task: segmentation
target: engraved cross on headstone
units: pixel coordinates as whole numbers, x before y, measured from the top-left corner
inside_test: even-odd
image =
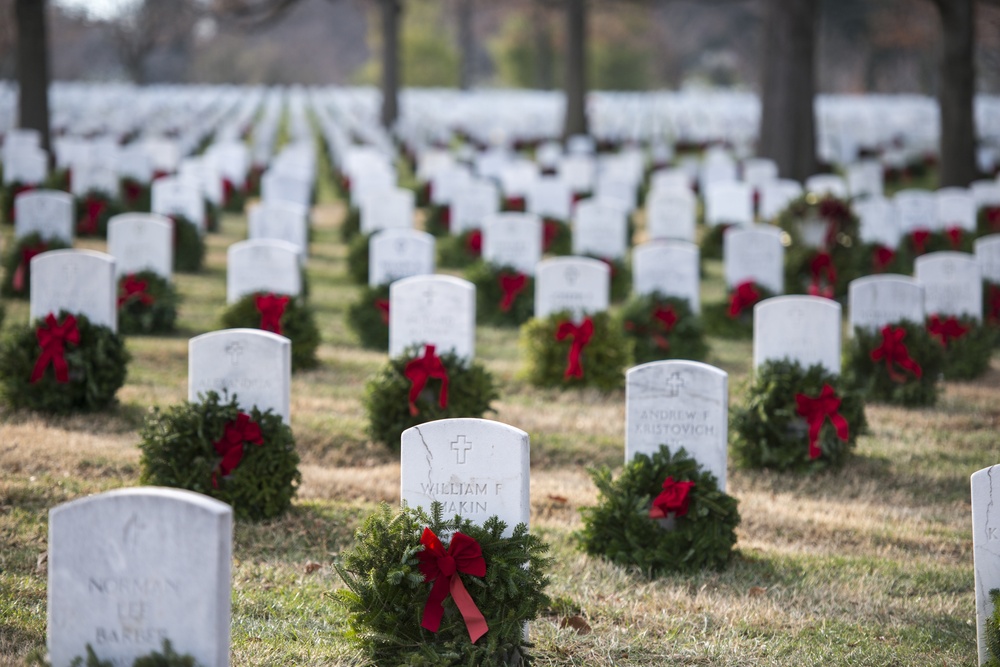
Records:
[[[566,269],[565,274],[565,278],[570,285],[574,285],[579,276],[579,272],[577,268],[571,266]]]
[[[468,451],[472,449],[472,443],[466,439],[465,435],[458,435],[456,441],[451,443],[451,449],[456,452],[456,463],[461,464],[465,464]]]
[[[666,380],[666,393],[667,397],[677,397],[685,384],[685,383],[679,372],[675,372]]]
[[[242,344],[238,342],[231,342],[224,349],[225,351],[230,357],[232,365],[238,365],[242,354],[244,352],[244,348]]]

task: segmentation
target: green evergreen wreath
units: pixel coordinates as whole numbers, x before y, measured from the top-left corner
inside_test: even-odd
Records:
[[[992,329],[995,334],[994,341],[995,345],[1000,345],[1000,283],[984,280],[982,284],[983,304],[983,321],[985,326]]]
[[[120,277],[118,283],[118,326],[121,333],[127,335],[161,333],[173,331],[177,315],[177,309],[180,298],[174,285],[154,271],[142,271],[137,273]],[[130,290],[136,290],[137,282],[143,284],[143,289],[130,294]]]
[[[441,407],[439,401],[442,382],[437,379],[430,379],[415,404],[419,412],[414,416],[409,407],[409,395],[412,384],[404,373],[409,362],[424,354],[424,347],[410,347],[401,355],[390,359],[366,384],[363,402],[368,421],[368,433],[373,441],[382,443],[394,449],[399,449],[401,433],[412,426],[439,419],[465,417],[478,418],[489,412],[493,412],[492,403],[500,397],[493,375],[480,363],[463,359],[450,352],[439,355],[447,374],[449,383],[447,407]]]
[[[568,224],[564,221],[553,218],[546,217],[542,219],[543,227],[543,252],[548,255],[564,256],[572,254],[572,242],[570,229]]]
[[[803,293],[838,298],[846,296],[848,284],[853,280],[868,274],[871,270],[871,256],[859,251],[860,239],[858,218],[851,209],[848,201],[830,195],[818,196],[813,193],[807,193],[790,203],[776,218],[776,223],[790,236],[790,243],[785,250],[785,292],[789,294]],[[811,247],[803,243],[801,225],[808,220],[823,221],[828,226],[827,240],[823,248]],[[829,257],[829,265],[824,268],[821,256]],[[827,281],[833,275],[833,281]]]
[[[766,362],[757,368],[746,395],[746,403],[731,410],[732,453],[738,466],[746,468],[768,468],[778,470],[818,470],[826,467],[839,468],[844,464],[858,437],[867,428],[862,397],[859,392],[844,388],[844,383],[818,364],[805,369],[797,362],[782,360]],[[809,426],[797,410],[796,395],[800,393],[812,398],[820,396],[825,385],[830,385],[841,400],[838,412],[847,422],[850,431],[846,441],[839,438],[829,418],[824,420],[817,442],[822,454],[813,460],[809,455]]]
[[[733,225],[725,223],[721,223],[713,226],[706,226],[702,227],[702,233],[699,247],[701,259],[715,259],[719,260],[723,259],[723,238],[726,230]]]
[[[30,294],[31,277],[30,266],[30,258],[42,252],[53,250],[68,249],[68,245],[60,239],[44,239],[37,231],[17,239],[7,250],[3,257],[3,279],[0,285],[0,295],[17,298],[28,298]]]
[[[281,327],[280,334],[288,338],[292,345],[291,359],[293,371],[315,368],[319,363],[316,352],[320,342],[320,334],[316,322],[315,313],[303,297],[290,297],[280,321]],[[222,328],[261,328],[262,316],[256,305],[256,298],[265,294],[260,292],[245,295],[231,305],[222,313]]]
[[[617,303],[623,301],[629,296],[631,289],[631,272],[624,259],[610,259],[592,254],[588,254],[584,256],[603,262],[609,267],[610,275],[610,286],[609,297],[611,301]]]
[[[348,243],[347,260],[348,275],[355,284],[364,285],[368,284],[369,274],[370,242],[371,234],[362,234],[358,233],[353,236]]]
[[[466,230],[457,235],[449,234],[441,236],[436,243],[438,259],[438,266],[443,268],[464,269],[480,259],[482,255],[482,230]]]
[[[531,318],[534,311],[534,284],[533,277],[525,275],[523,286],[515,292],[507,310],[503,310],[502,305],[505,298],[505,292],[500,280],[516,280],[520,272],[509,266],[496,266],[480,260],[466,271],[466,278],[476,286],[476,311],[478,323],[502,327],[519,326]]]
[[[174,222],[174,270],[183,273],[198,273],[202,268],[206,249],[204,239],[195,224],[182,215],[170,215]]]
[[[530,384],[540,387],[594,387],[603,391],[619,390],[624,384],[625,370],[633,364],[633,345],[619,325],[613,322],[606,311],[590,316],[594,327],[592,336],[580,355],[583,372],[583,378],[567,376],[569,356],[573,341],[569,338],[560,341],[555,338],[561,323],[570,319],[569,312],[560,312],[541,319],[536,318],[529,321],[521,328],[520,341],[525,361],[524,376]]]
[[[599,492],[597,506],[581,508],[583,528],[577,535],[581,548],[590,555],[603,557],[621,566],[634,566],[651,576],[723,568],[730,560],[737,537],[735,531],[740,522],[736,499],[720,490],[715,475],[705,470],[682,448],[674,454],[664,445],[651,456],[640,454],[627,464],[617,479],[613,479],[611,470],[605,467],[588,471]],[[673,529],[664,529],[658,520],[649,517],[651,506],[668,477],[679,482],[694,482],[688,493],[688,511],[682,516],[673,517]]]
[[[221,215],[220,207],[206,199],[204,203],[205,208],[206,226],[206,232],[211,233],[217,233],[220,231]]]
[[[245,412],[239,407],[236,394],[224,401],[214,390],[200,396],[200,403],[183,402],[164,411],[154,406],[140,430],[140,484],[186,489],[208,495],[233,506],[236,516],[255,520],[275,517],[287,510],[300,482],[299,461],[291,428],[272,409],[262,413],[256,406]],[[241,412],[258,426],[262,445],[240,440],[242,457],[227,475],[220,465],[223,460],[214,443],[224,440],[229,426],[240,423]]]
[[[997,335],[995,329],[970,317],[955,317],[958,326],[965,331],[959,337],[940,337],[935,335],[934,328],[935,315],[930,315],[927,320],[928,330],[933,338],[941,345],[944,354],[943,371],[944,377],[949,380],[968,380],[977,378],[988,370]]]
[[[735,317],[730,315],[733,297],[736,290],[732,289],[727,292],[727,298],[721,302],[710,303],[703,306],[702,319],[705,330],[710,335],[731,339],[747,339],[753,336],[753,305],[747,305]],[[775,296],[775,293],[755,282],[751,282],[751,287],[758,297],[753,304]]]
[[[130,355],[125,346],[124,339],[106,326],[92,324],[84,314],[74,314],[79,337],[79,344],[66,343],[62,352],[68,366],[68,382],[58,383],[52,363],[47,364],[40,380],[32,383],[31,378],[37,363],[43,354],[35,331],[45,320],[40,318],[33,323],[9,328],[0,342],[0,395],[5,403],[14,409],[26,408],[46,413],[63,414],[79,411],[94,411],[106,408],[114,401],[117,390],[124,384]],[[70,313],[62,310],[55,318],[62,325]]]
[[[119,199],[110,196],[105,192],[97,190],[89,190],[81,197],[75,198],[75,227],[77,235],[82,237],[93,236],[107,238],[107,223],[111,217],[124,211]]]
[[[549,546],[520,523],[508,538],[503,535],[506,525],[493,515],[481,527],[459,517],[444,519],[441,504],[434,502],[429,516],[423,510],[406,507],[396,511],[383,502],[355,533],[355,544],[344,551],[335,567],[346,587],[334,593],[347,614],[347,640],[363,651],[373,664],[418,667],[449,667],[468,664],[483,667],[526,667],[530,662],[524,639],[524,624],[535,619],[550,603],[545,591],[549,583]],[[477,541],[486,565],[485,577],[457,573],[490,629],[473,644],[468,631],[452,596],[444,600],[444,617],[437,633],[420,626],[431,586],[420,569],[421,535],[427,527],[444,542],[457,531]]]
[[[436,237],[441,237],[449,235],[450,231],[450,205],[430,204],[426,210],[425,225],[425,230]]]
[[[357,336],[362,348],[384,351],[388,349],[389,340],[388,317],[389,293],[389,284],[372,287],[366,287],[361,290],[359,299],[348,307],[347,316],[348,325]]]
[[[139,212],[147,212],[151,210],[151,187],[149,183],[144,183],[133,178],[121,178],[122,206],[125,211]]]
[[[1000,667],[1000,589],[993,588],[989,591],[989,595],[993,610],[989,617],[985,619],[984,626],[985,641],[988,654],[988,660],[983,663],[981,667]]]
[[[912,274],[913,258],[903,249],[899,248],[893,249],[878,243],[863,243],[858,246],[856,251],[859,255],[859,266],[866,267],[865,274],[869,275],[880,274]]]
[[[1000,206],[984,206],[979,209],[977,213],[977,236],[982,236],[996,233],[1000,233]]]
[[[651,294],[632,296],[624,305],[621,312],[621,320],[625,335],[634,342],[635,363],[640,364],[665,359],[680,359],[702,361],[707,356],[708,348],[700,319],[693,313],[687,300],[676,297],[669,297],[656,292]]]
[[[943,351],[941,345],[930,336],[924,325],[906,321],[892,324],[892,328],[901,328],[905,333],[901,342],[905,345],[909,358],[916,362],[921,370],[920,378],[914,371],[907,370],[896,361],[889,367],[889,361],[883,357],[876,361],[872,359],[872,352],[883,345],[883,331],[856,327],[846,347],[844,365],[844,384],[862,393],[868,400],[906,406],[929,406],[936,402],[938,394],[938,383],[943,367]]]
[[[345,243],[350,243],[356,235],[360,234],[360,208],[352,204],[347,204],[347,210],[340,230],[341,236],[341,240]]]

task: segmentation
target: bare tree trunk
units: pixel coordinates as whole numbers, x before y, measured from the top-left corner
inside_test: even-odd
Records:
[[[382,75],[381,88],[382,96],[381,123],[387,128],[391,128],[397,120],[398,114],[398,96],[400,76],[399,47],[399,26],[402,9],[401,0],[380,0],[380,6],[382,22]]]
[[[16,0],[16,17],[18,33],[17,56],[17,75],[19,87],[19,127],[38,130],[42,137],[42,147],[51,154],[48,93],[49,71],[47,45],[46,14],[47,4],[46,0]]]
[[[536,88],[543,90],[551,90],[554,86],[554,78],[553,66],[554,52],[549,14],[543,4],[543,0],[535,0],[533,16],[535,45],[536,56],[535,60]]]
[[[817,0],[766,0],[764,22],[764,44],[761,124],[758,155],[776,160],[781,176],[802,181],[817,172],[814,107],[815,89],[815,45],[818,26]]]
[[[586,0],[566,0],[567,38],[566,61],[566,80],[565,85],[566,97],[563,133],[564,137],[588,133],[588,126],[586,110],[587,85],[586,58],[587,11]]]
[[[461,63],[460,61],[459,84],[461,90],[470,90],[474,84],[475,74],[476,46],[473,26],[474,10],[474,0],[457,0],[458,37]]]
[[[975,75],[974,48],[975,41],[974,0],[935,0],[942,21],[943,45],[939,71],[938,98],[940,109],[940,158],[939,187],[958,186],[965,187],[978,177],[974,113]]]

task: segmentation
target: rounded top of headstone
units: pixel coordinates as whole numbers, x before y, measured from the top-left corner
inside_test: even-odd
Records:
[[[78,511],[96,503],[103,503],[116,500],[125,501],[132,499],[152,499],[162,503],[179,503],[189,507],[195,507],[205,512],[217,515],[231,515],[233,510],[229,504],[196,492],[175,488],[151,486],[117,489],[89,496],[64,503],[50,509],[50,519],[60,513]]]
[[[392,284],[392,289],[402,289],[411,284],[431,281],[439,283],[449,283],[455,286],[475,290],[474,284],[467,280],[453,276],[442,274],[430,274],[428,275],[422,275],[412,276],[394,281]]]
[[[631,367],[626,372],[626,378],[646,372],[659,369],[667,369],[681,367],[690,370],[708,374],[713,374],[721,378],[729,377],[727,372],[715,366],[703,362],[687,360],[670,359],[672,360],[661,360],[649,362]]]
[[[448,418],[423,423],[403,431],[401,439],[404,442],[415,436],[419,438],[436,435],[440,433],[452,433],[460,430],[481,429],[491,430],[495,432],[505,432],[508,436],[528,438],[528,433],[511,425],[492,420],[477,418]]]
[[[883,273],[864,276],[855,279],[850,282],[849,289],[855,286],[863,286],[872,283],[880,284],[892,281],[904,282],[908,284],[917,285],[917,280],[913,277],[908,275],[891,273]]]
[[[159,223],[157,224],[172,226],[174,222],[169,218],[160,214],[145,212],[128,212],[115,215],[109,219],[108,224],[109,229],[114,226],[124,224],[140,222],[145,223]]]
[[[208,341],[208,340],[219,337],[226,337],[239,334],[252,336],[256,336],[260,339],[270,339],[278,343],[285,344],[283,343],[291,344],[290,339],[282,335],[253,328],[232,328],[209,332],[195,336],[189,339],[189,346],[196,342]]]

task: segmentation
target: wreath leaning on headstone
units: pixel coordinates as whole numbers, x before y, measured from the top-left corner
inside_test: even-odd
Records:
[[[589,473],[598,489],[598,505],[581,509],[584,528],[577,534],[582,550],[591,555],[604,557],[619,565],[636,567],[653,576],[676,572],[692,572],[704,569],[721,569],[729,562],[736,539],[735,529],[740,521],[736,499],[719,490],[715,475],[705,470],[682,448],[674,453],[665,445],[651,456],[638,454],[615,480],[609,468],[590,469]]]
[[[950,380],[967,380],[979,377],[989,369],[992,352],[997,336],[996,331],[985,323],[968,317],[945,316],[932,313],[927,319],[926,325],[931,337],[941,345],[944,355],[943,377]]]
[[[633,296],[624,305],[621,313],[622,325],[626,336],[634,341],[635,363],[639,364],[664,359],[704,360],[709,351],[700,319],[692,311],[686,298],[670,297],[657,292],[650,294]]]
[[[180,298],[174,285],[158,273],[151,271],[141,271],[120,277],[118,283],[118,326],[121,334],[147,334],[173,331],[177,315],[177,308]]]
[[[434,502],[429,513],[405,506],[397,512],[384,503],[355,531],[355,544],[344,551],[336,568],[346,587],[334,593],[347,613],[347,639],[364,652],[373,664],[443,666],[519,667],[529,665],[523,625],[536,618],[549,603],[545,590],[549,583],[548,546],[521,523],[505,538],[506,525],[493,515],[481,527],[458,516],[444,520],[440,503]]]
[[[924,325],[903,320],[874,331],[856,327],[845,351],[844,372],[845,385],[857,389],[869,400],[907,406],[926,406],[935,404],[938,394],[938,383],[943,367],[943,351],[941,345],[931,338]]]
[[[64,414],[76,411],[91,411],[106,408],[113,402],[117,391],[124,383],[130,358],[122,337],[105,326],[93,324],[85,315],[61,311],[58,315],[50,314],[30,324],[11,327],[0,341],[0,393],[4,402],[14,408],[26,408],[48,413]]]
[[[353,235],[348,244],[347,257],[347,263],[348,275],[354,283],[361,285],[367,284],[369,277],[370,234],[362,234],[358,233]]]
[[[478,229],[468,229],[458,234],[447,234],[438,238],[436,245],[438,266],[445,268],[452,268],[459,269],[468,267],[482,257],[482,231]]]
[[[862,396],[858,391],[844,387],[845,383],[818,364],[805,369],[796,361],[767,361],[755,369],[753,379],[746,394],[746,403],[732,409],[731,429],[733,434],[732,450],[737,466],[749,468],[768,468],[778,470],[810,470],[843,466],[858,437],[867,427]]]
[[[481,363],[461,358],[451,351],[438,355],[433,345],[408,348],[403,354],[391,359],[366,385],[363,401],[368,420],[368,431],[372,440],[399,449],[401,433],[410,427],[434,420],[460,417],[479,418],[485,413],[493,411],[492,402],[500,397],[493,375]]]
[[[91,190],[75,200],[76,231],[79,236],[94,236],[106,238],[107,234],[107,225],[110,218],[124,210],[119,200],[105,192],[97,190]]]
[[[476,286],[476,309],[477,321],[481,324],[487,324],[504,327],[519,326],[532,317],[534,309],[534,278],[508,266],[496,266],[482,261],[470,266],[465,277]]]
[[[982,285],[983,301],[983,324],[994,331],[995,335],[994,341],[995,345],[1000,345],[1000,283],[984,280]]]
[[[2,263],[3,271],[3,280],[0,284],[0,295],[11,297],[28,298],[30,294],[31,275],[30,268],[31,259],[38,254],[52,250],[67,249],[68,245],[60,239],[45,239],[38,232],[33,232],[18,239],[4,254]]]
[[[347,312],[347,321],[349,326],[356,335],[363,348],[384,351],[388,348],[389,340],[389,284],[384,284],[373,287],[363,287],[357,301],[349,305]]]
[[[206,248],[204,240],[196,225],[182,215],[173,214],[169,216],[174,221],[174,270],[179,272],[192,273],[200,271],[203,264]]]
[[[544,318],[530,320],[521,329],[520,341],[525,361],[524,375],[530,384],[540,387],[594,387],[605,392],[623,387],[625,369],[633,364],[633,345],[619,325],[613,322],[606,311],[587,316],[577,323],[572,321],[569,312],[559,312]]]
[[[774,292],[752,280],[747,280],[736,285],[728,290],[726,299],[722,302],[710,303],[704,306],[702,319],[706,331],[711,335],[733,339],[752,338],[753,330],[753,313],[756,303],[775,296]]]
[[[222,315],[222,324],[224,328],[255,328],[285,336],[292,342],[292,371],[314,368],[319,364],[316,352],[320,342],[320,335],[314,312],[304,298],[278,294],[257,292],[245,295],[228,307]]]
[[[232,505],[237,516],[256,520],[278,516],[288,508],[300,482],[299,459],[291,429],[280,416],[269,410],[262,412],[256,407],[246,411],[239,408],[236,394],[224,402],[217,392],[210,391],[197,402],[184,402],[164,410],[153,408],[140,430],[140,483],[181,488],[205,494]]]
[[[993,611],[984,623],[985,642],[989,659],[983,663],[981,667],[1000,667],[1000,589],[993,588],[989,592],[990,601],[993,607]]]

